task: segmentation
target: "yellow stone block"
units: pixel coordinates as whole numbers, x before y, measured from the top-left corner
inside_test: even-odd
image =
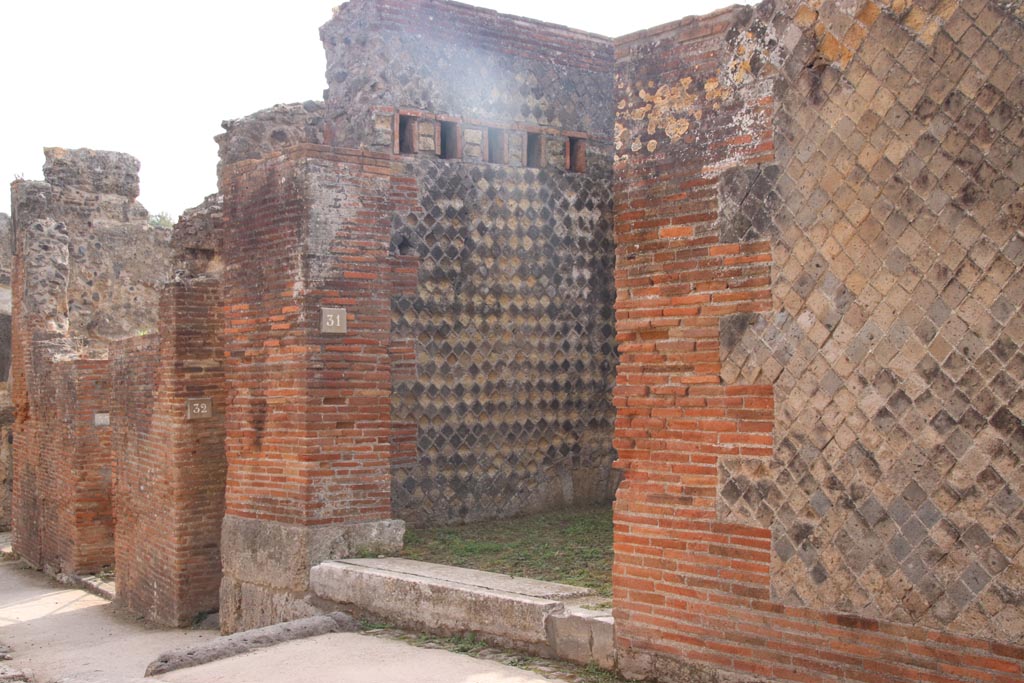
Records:
[[[907,28],[915,33],[921,33],[930,18],[923,10],[915,6],[910,9],[903,21],[904,24]]]
[[[826,60],[833,63],[838,62],[841,54],[841,47],[839,42],[831,32],[825,34],[819,46],[819,54]]]
[[[812,8],[806,5],[801,5],[797,11],[794,20],[797,25],[805,29],[813,25],[817,20],[818,16],[818,12]]]
[[[861,24],[853,24],[844,36],[843,43],[846,48],[852,52],[858,50],[867,35],[866,29]]]
[[[863,6],[856,17],[857,20],[866,26],[870,27],[876,20],[880,14],[880,9],[877,4],[868,0]]]

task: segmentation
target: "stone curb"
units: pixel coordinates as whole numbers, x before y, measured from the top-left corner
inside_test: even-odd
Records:
[[[319,598],[353,610],[357,614],[372,615],[403,628],[443,635],[474,633],[495,644],[524,650],[543,657],[555,657],[585,665],[592,663],[607,669],[615,667],[614,620],[610,613],[580,606],[589,591],[571,586],[395,558],[326,561],[310,569],[310,591]]]
[[[353,618],[342,612],[335,612],[328,615],[311,617],[242,632],[220,638],[208,644],[170,651],[162,654],[147,667],[145,676],[150,677],[180,669],[192,667],[242,654],[284,642],[338,632],[355,632],[359,627]]]
[[[113,586],[112,582],[104,581],[93,575],[87,575],[83,576],[71,574],[58,574],[55,578],[60,583],[64,585],[74,587],[106,600],[111,601],[115,600],[115,592],[107,586]]]

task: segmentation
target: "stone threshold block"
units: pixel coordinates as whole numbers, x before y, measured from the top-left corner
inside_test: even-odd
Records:
[[[589,589],[562,584],[397,558],[329,560],[314,566],[310,573],[310,591],[319,598],[350,607],[356,612],[376,616],[401,627],[444,635],[472,632],[488,641],[525,650],[541,656],[554,657],[585,664],[592,662],[610,669],[614,664],[613,620],[609,610],[588,609],[582,606],[597,599]]]

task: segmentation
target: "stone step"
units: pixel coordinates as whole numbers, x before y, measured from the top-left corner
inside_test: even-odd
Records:
[[[586,588],[398,558],[375,558],[328,561],[313,567],[310,576],[311,591],[318,597],[365,614],[374,615],[398,626],[444,635],[472,632],[487,640],[520,648],[544,656],[553,656],[585,664],[592,662],[609,668],[614,664],[613,623],[610,611],[587,609],[581,605],[598,599]]]

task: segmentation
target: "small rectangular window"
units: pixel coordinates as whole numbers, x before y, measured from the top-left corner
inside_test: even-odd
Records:
[[[416,152],[415,137],[416,133],[415,118],[410,116],[403,115],[399,117],[399,152],[402,154],[412,154]]]
[[[487,160],[492,163],[502,164],[506,163],[505,145],[505,134],[504,130],[495,128],[488,128],[488,155]]]
[[[570,137],[568,143],[568,171],[581,173],[586,171],[586,151],[585,140],[582,138],[576,138]]]
[[[527,166],[531,168],[540,168],[542,165],[542,136],[538,133],[527,133]]]
[[[439,154],[441,158],[448,159],[456,159],[461,158],[459,140],[459,126],[456,122],[440,121],[440,145]]]

